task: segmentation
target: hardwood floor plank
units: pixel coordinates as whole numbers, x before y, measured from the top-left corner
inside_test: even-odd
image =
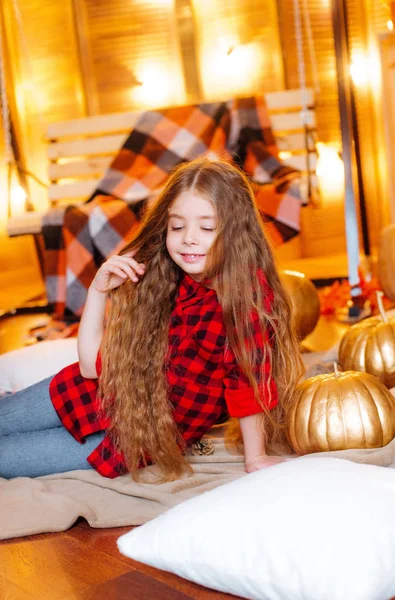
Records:
[[[29,336],[29,330],[32,328],[42,326],[50,323],[50,318],[47,314],[39,313],[40,314],[26,315],[20,315],[12,317],[3,317],[0,322],[0,354],[3,354],[9,351],[24,347],[26,340]]]
[[[135,570],[146,574],[186,594],[188,594],[195,600],[237,600],[237,597],[212,590],[204,587],[182,578],[172,573],[160,570],[128,558],[120,553],[116,545],[116,540],[122,535],[134,529],[130,526],[117,528],[103,529],[92,529],[86,521],[81,520],[77,527],[73,527],[68,533],[87,544],[94,551],[98,550],[112,556],[118,554],[119,559],[131,568]]]
[[[33,598],[40,600],[61,600],[79,598],[89,598],[90,590],[95,589],[95,600],[115,598],[119,596],[107,596],[119,592],[125,587],[122,579],[119,584],[115,580],[122,575],[136,571],[147,577],[146,583],[151,580],[151,588],[157,584],[166,586],[172,590],[174,600],[185,598],[197,600],[238,600],[235,596],[214,591],[184,579],[174,574],[156,569],[128,558],[120,553],[116,544],[117,538],[131,530],[129,526],[120,528],[98,529],[91,528],[85,520],[81,519],[70,529],[65,532],[44,534],[23,537],[0,542],[0,573],[4,574],[3,578],[5,591],[14,589],[19,583],[20,596],[15,599]],[[138,600],[161,598],[163,596],[141,595]],[[106,582],[112,582],[110,587],[105,586]],[[184,594],[179,597],[174,594]],[[0,600],[4,600],[1,593]]]
[[[0,576],[0,600],[30,600],[35,597],[29,593],[21,588],[21,587],[10,581],[4,577]]]
[[[0,546],[0,575],[5,579],[18,586],[39,600],[60,600],[72,594],[101,583],[130,571],[132,567],[119,560],[116,554],[112,556],[99,550],[92,552],[90,547],[70,536],[66,533],[48,534],[41,536],[37,539],[17,541],[5,543]]]
[[[146,599],[159,600],[193,600],[193,597],[177,590],[141,572],[136,571],[132,571],[106,582],[87,590],[75,594],[64,600],[97,600],[101,599],[112,600],[142,600]]]

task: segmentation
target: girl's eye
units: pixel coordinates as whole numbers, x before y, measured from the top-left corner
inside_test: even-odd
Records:
[[[183,228],[183,226],[171,226],[171,231],[181,231]],[[204,231],[211,232],[215,231],[215,228],[204,227],[200,228]]]

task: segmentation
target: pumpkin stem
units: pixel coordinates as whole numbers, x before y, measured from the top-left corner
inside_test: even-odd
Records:
[[[388,318],[384,309],[382,298],[384,295],[383,291],[379,290],[376,293],[377,302],[380,315],[384,323],[388,323]]]
[[[333,363],[334,369],[334,373],[336,378],[337,378],[341,375],[340,374],[338,370],[337,363],[335,362]]]

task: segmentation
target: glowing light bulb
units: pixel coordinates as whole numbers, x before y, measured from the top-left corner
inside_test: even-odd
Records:
[[[352,61],[350,67],[350,71],[351,77],[355,85],[361,87],[366,86],[368,79],[368,75],[369,67],[366,60],[363,56],[355,56]]]
[[[136,79],[138,83],[130,91],[133,102],[142,107],[153,107],[168,106],[179,103],[179,99],[183,94],[182,86],[180,81],[178,72],[173,69],[171,65],[158,61],[156,62],[142,62],[136,66]]]
[[[319,182],[319,188],[324,201],[342,201],[344,194],[344,165],[336,149],[319,141],[316,145],[318,155],[318,159],[316,168],[316,172]]]
[[[15,216],[23,214],[27,208],[25,207],[27,196],[26,192],[21,185],[14,185],[11,190],[11,204],[12,216]]]
[[[286,160],[292,157],[292,153],[289,151],[280,151],[279,154],[279,158],[282,160]]]

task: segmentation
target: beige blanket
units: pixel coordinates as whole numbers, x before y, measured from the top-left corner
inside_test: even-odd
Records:
[[[190,456],[194,471],[192,476],[173,482],[162,484],[155,484],[155,467],[145,470],[146,483],[135,483],[128,475],[112,480],[104,478],[94,471],[79,471],[30,479],[20,478],[8,481],[0,478],[0,539],[4,539],[37,533],[63,531],[71,527],[79,517],[85,518],[92,527],[101,528],[130,525],[139,525],[157,516],[173,506],[196,495],[212,489],[245,475],[243,457],[228,451],[224,444],[222,426],[213,429],[211,437],[214,444],[214,453],[207,456]],[[312,455],[344,458],[356,462],[395,468],[395,439],[385,448],[370,450],[353,450],[323,453]]]

